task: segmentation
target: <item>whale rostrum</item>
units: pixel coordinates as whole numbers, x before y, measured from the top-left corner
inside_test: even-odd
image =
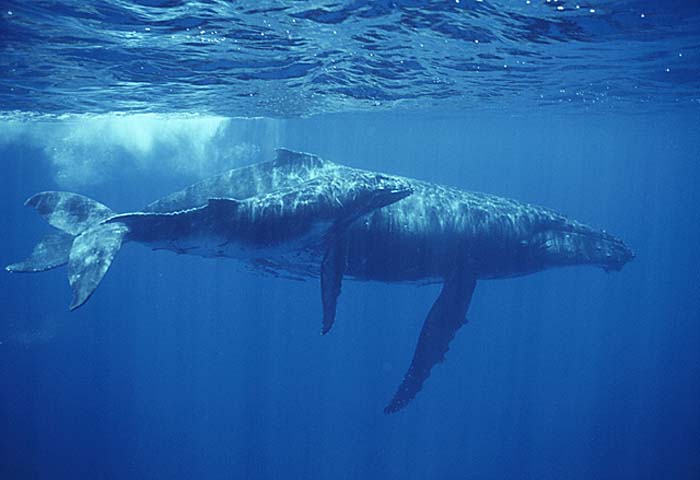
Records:
[[[10,272],[40,272],[67,264],[69,281],[73,294],[70,309],[78,308],[91,297],[123,243],[134,242],[183,254],[236,259],[266,273],[291,275],[297,278],[319,278],[321,287],[322,334],[328,333],[334,324],[343,278],[389,282],[442,283],[441,292],[427,315],[408,371],[385,412],[392,413],[404,408],[422,388],[434,365],[443,361],[451,340],[464,322],[477,281],[525,275],[556,266],[593,265],[608,271],[620,270],[635,254],[618,238],[544,208],[482,193],[469,192],[397,176],[356,169],[326,161],[312,154],[279,149],[274,160],[235,169],[202,181],[150,204],[138,212],[117,214],[104,205],[76,193],[49,191],[36,194],[26,201],[56,230],[39,242],[28,259],[5,267]]]

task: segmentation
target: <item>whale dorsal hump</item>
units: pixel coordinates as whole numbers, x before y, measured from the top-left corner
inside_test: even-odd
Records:
[[[284,165],[286,166],[313,167],[318,168],[331,163],[331,162],[326,161],[315,155],[308,153],[295,151],[284,148],[278,148],[276,151],[276,156],[274,162],[277,167]]]

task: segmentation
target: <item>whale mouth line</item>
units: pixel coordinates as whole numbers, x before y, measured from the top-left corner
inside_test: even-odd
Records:
[[[604,231],[572,225],[567,225],[562,228],[551,228],[541,231],[536,241],[537,248],[553,260],[557,260],[563,264],[570,265],[586,264],[599,266],[607,272],[614,271],[620,271],[624,266],[635,258],[636,254],[620,239]]]
[[[392,189],[388,192],[392,195],[401,196],[408,196],[414,193],[414,189],[412,187],[408,186],[406,187],[400,187]]]
[[[383,195],[393,200],[392,204],[393,203],[397,202],[413,194],[415,190],[410,186],[399,187],[389,188],[383,191],[382,195]]]

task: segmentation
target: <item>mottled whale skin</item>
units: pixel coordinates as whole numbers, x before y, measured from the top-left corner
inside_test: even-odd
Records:
[[[464,322],[477,280],[519,276],[558,266],[593,265],[608,271],[621,269],[635,255],[616,237],[565,217],[549,209],[491,195],[465,191],[406,178],[355,169],[326,161],[314,155],[279,149],[275,160],[236,169],[210,178],[151,203],[140,212],[117,214],[99,203],[76,194],[64,192],[42,192],[26,201],[60,231],[49,235],[37,245],[29,259],[6,267],[11,272],[38,272],[68,263],[74,309],[84,303],[96,288],[123,242],[136,242],[182,254],[234,258],[267,273],[320,278],[323,322],[322,333],[327,333],[334,323],[336,306],[343,278],[389,282],[443,283],[442,290],[426,318],[409,370],[385,412],[396,412],[409,403],[421,389],[433,366],[444,360],[450,341]]]

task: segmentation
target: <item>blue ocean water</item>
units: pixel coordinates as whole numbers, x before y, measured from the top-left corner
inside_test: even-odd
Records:
[[[332,161],[545,205],[621,237],[638,256],[619,273],[584,267],[552,270],[520,278],[479,282],[464,326],[414,402],[396,415],[382,413],[410,362],[420,329],[440,287],[345,281],[333,332],[321,338],[319,284],[252,274],[229,260],[208,260],[125,244],[90,302],[72,313],[65,267],[37,275],[0,274],[0,478],[111,478],[692,479],[700,477],[700,188],[700,6],[695,1],[334,1],[199,2],[142,0],[135,2],[2,2],[0,13],[0,179],[1,265],[24,258],[49,227],[22,202],[33,193],[51,189],[79,192],[120,211],[133,211],[164,195],[226,169],[269,159],[277,146],[312,152]]]

